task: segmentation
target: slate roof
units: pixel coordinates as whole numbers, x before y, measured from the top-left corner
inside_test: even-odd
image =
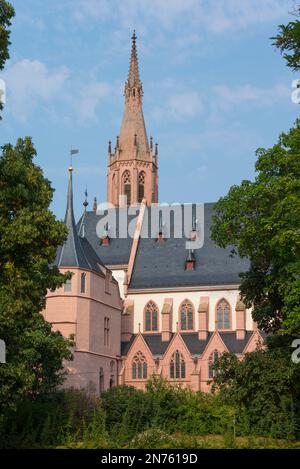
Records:
[[[199,340],[198,333],[181,333],[181,336],[192,356],[193,355],[201,355],[204,351],[213,333],[209,332],[206,340]]]
[[[116,208],[116,237],[110,236],[109,245],[105,246],[101,244],[101,229],[98,237],[97,230],[96,232],[98,222],[107,217],[107,211],[100,215],[97,214],[93,211],[87,211],[85,214],[84,225],[85,223],[85,236],[97,254],[105,265],[119,265],[128,264],[132,243],[132,237],[126,236],[125,238],[119,237],[119,223],[120,217],[125,217],[128,208]],[[128,215],[128,224],[130,223],[134,229],[136,216],[138,216],[138,211],[136,215]],[[77,225],[77,229],[80,229],[82,222],[82,216]],[[111,227],[108,234],[110,234]]]
[[[195,270],[185,270],[185,263],[188,252],[185,245],[187,240],[185,237],[179,238],[175,238],[173,234],[174,228],[174,217],[171,216],[170,225],[170,237],[159,243],[156,239],[146,238],[140,238],[129,289],[133,291],[137,289],[168,287],[233,285],[240,284],[240,279],[239,274],[247,270],[249,265],[247,260],[239,258],[238,256],[230,257],[231,247],[224,249],[217,247],[210,237],[210,228],[212,220],[213,204],[207,202],[204,206],[204,244],[202,248],[194,250],[195,262]],[[149,214],[148,220],[144,216],[144,223],[151,224],[151,218]]]
[[[242,340],[237,340],[236,337],[236,332],[219,332],[220,335],[224,343],[230,352],[237,354],[241,354],[245,348],[254,332],[252,331],[246,331],[245,338]]]
[[[173,336],[173,334],[172,333],[170,341],[162,341],[161,336],[161,334],[143,334],[143,337],[147,344],[153,355],[163,355]]]
[[[77,228],[75,222],[73,207],[73,198],[72,175],[72,168],[69,168],[69,179],[67,201],[67,205],[65,217],[65,223],[68,230],[68,236],[66,241],[62,245],[58,247],[55,261],[54,263],[59,267],[78,267],[95,271],[102,275],[104,275],[100,266],[104,266],[103,265],[101,260],[91,246],[87,239],[83,238],[78,235]]]
[[[241,340],[236,339],[236,331],[231,332],[219,332],[219,333],[229,352],[236,354],[241,354],[248,343],[254,332],[252,331],[246,331],[245,339]],[[201,356],[205,349],[213,334],[213,332],[209,332],[206,340],[199,340],[198,333],[181,333],[182,338],[189,351],[192,356]],[[161,341],[161,334],[142,334],[144,339],[149,347],[150,351],[154,355],[162,356],[165,352],[174,334],[172,334],[170,341]],[[128,342],[122,342],[121,347],[121,355],[126,356],[136,336],[135,333]]]

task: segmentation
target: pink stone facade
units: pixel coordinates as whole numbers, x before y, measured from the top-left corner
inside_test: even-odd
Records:
[[[235,319],[236,329],[224,329],[218,330],[216,321],[214,330],[209,330],[209,314],[218,315],[214,308],[210,313],[209,306],[209,296],[200,296],[198,312],[198,326],[193,322],[194,326],[193,330],[180,331],[180,326],[176,325],[177,331],[172,330],[173,298],[165,298],[162,309],[159,313],[158,330],[144,333],[145,325],[139,324],[140,333],[133,334],[133,328],[129,346],[122,358],[122,363],[119,374],[119,383],[133,386],[145,390],[147,379],[153,375],[165,378],[172,383],[188,387],[194,391],[210,392],[212,377],[210,373],[210,364],[215,352],[219,356],[225,352],[234,352],[241,359],[245,353],[254,351],[263,341],[261,334],[256,330],[246,330],[246,309],[239,299],[236,304]],[[131,312],[126,312],[126,336],[122,334],[122,341],[127,342],[130,336],[129,332],[130,316],[132,315],[131,325],[134,323],[134,300],[131,299]],[[147,372],[138,374],[133,370],[138,357],[142,357],[142,363]],[[176,374],[176,370],[172,372],[172,361],[177,353],[180,358],[179,362],[180,372]],[[157,340],[160,344],[159,349],[153,351],[147,341],[151,342],[151,336],[155,335]],[[198,348],[197,354],[193,349],[191,352],[184,339],[188,341],[191,337]],[[248,323],[252,315],[247,311]],[[226,345],[230,338],[232,346]],[[148,298],[151,302],[151,294]],[[220,301],[225,299],[221,297]],[[165,347],[161,344],[165,343]]]
[[[78,388],[82,387],[90,389],[97,393],[117,383],[119,370],[121,333],[121,302],[118,285],[108,269],[104,269],[104,276],[99,275],[95,272],[72,267],[59,269],[63,272],[69,271],[73,272],[70,291],[66,291],[66,286],[59,288],[53,292],[48,292],[46,306],[43,312],[45,319],[50,322],[55,330],[59,330],[64,337],[73,339],[75,343],[73,351],[74,361],[64,363],[68,373],[64,386]],[[85,274],[85,291],[81,292],[81,274]]]

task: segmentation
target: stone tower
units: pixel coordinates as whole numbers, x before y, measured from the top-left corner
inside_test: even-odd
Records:
[[[143,92],[142,83],[139,76],[139,72],[136,42],[136,36],[134,31],[132,38],[132,43],[130,63],[128,78],[125,84],[124,94],[125,98],[125,106],[120,133],[116,140],[114,151],[112,151],[111,142],[109,142],[108,149],[108,189],[107,200],[116,206],[133,205],[138,205],[145,197],[147,205],[158,202],[158,147],[156,143],[154,149],[152,137],[148,140],[144,119],[142,107],[142,100]]]

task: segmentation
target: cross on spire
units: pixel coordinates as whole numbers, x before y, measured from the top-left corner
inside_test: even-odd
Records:
[[[139,71],[138,60],[136,42],[137,37],[134,29],[132,38],[132,43],[131,54],[129,71],[127,85],[131,88],[137,87],[141,86],[141,83],[139,75]]]

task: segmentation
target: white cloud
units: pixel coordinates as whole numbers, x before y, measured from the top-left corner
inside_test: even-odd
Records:
[[[200,26],[212,32],[219,33],[231,29],[243,29],[250,25],[265,22],[272,22],[290,11],[293,5],[292,0],[217,0],[171,0],[76,0],[71,1],[73,18],[81,22],[88,21],[92,19],[100,20],[115,19],[122,26],[128,28],[134,25],[140,30],[155,25],[168,29],[186,21],[190,26],[185,30],[181,30],[181,36],[193,37]],[[195,31],[190,31],[193,26]]]
[[[167,118],[175,119],[176,120],[180,120],[193,117],[202,111],[203,107],[201,99],[198,93],[194,91],[187,92],[183,92],[174,94],[169,97],[166,101],[166,107],[161,107],[155,106],[152,113],[155,119],[160,120]]]
[[[212,101],[214,106],[223,110],[228,110],[233,107],[245,104],[246,105],[252,104],[256,107],[263,107],[270,106],[284,100],[287,102],[290,100],[291,93],[291,89],[285,85],[281,84],[274,85],[268,88],[264,88],[256,87],[250,84],[234,87],[230,87],[226,85],[221,85],[213,87],[213,96]]]
[[[74,104],[76,107],[76,112],[78,113],[78,117],[83,121],[96,119],[97,117],[96,111],[99,104],[102,99],[112,94],[113,91],[112,86],[105,82],[96,82],[92,83],[83,84],[81,88]]]
[[[86,82],[80,81],[72,75],[67,67],[63,66],[51,71],[43,62],[36,60],[23,59],[8,67],[3,76],[6,83],[7,93],[7,100],[6,109],[18,120],[24,122],[38,109],[40,117],[47,112],[47,117],[57,122],[74,122],[74,116],[77,123],[81,125],[89,121],[97,118],[97,109],[101,100],[115,93],[115,89],[112,85],[102,81],[95,81],[93,78]],[[64,106],[58,111],[60,103]]]
[[[36,60],[23,59],[17,62],[6,70],[3,75],[6,82],[7,90],[7,108],[18,120],[25,121],[31,115],[38,103],[47,103],[58,98],[69,75],[69,70],[65,66],[51,72],[42,61]]]

